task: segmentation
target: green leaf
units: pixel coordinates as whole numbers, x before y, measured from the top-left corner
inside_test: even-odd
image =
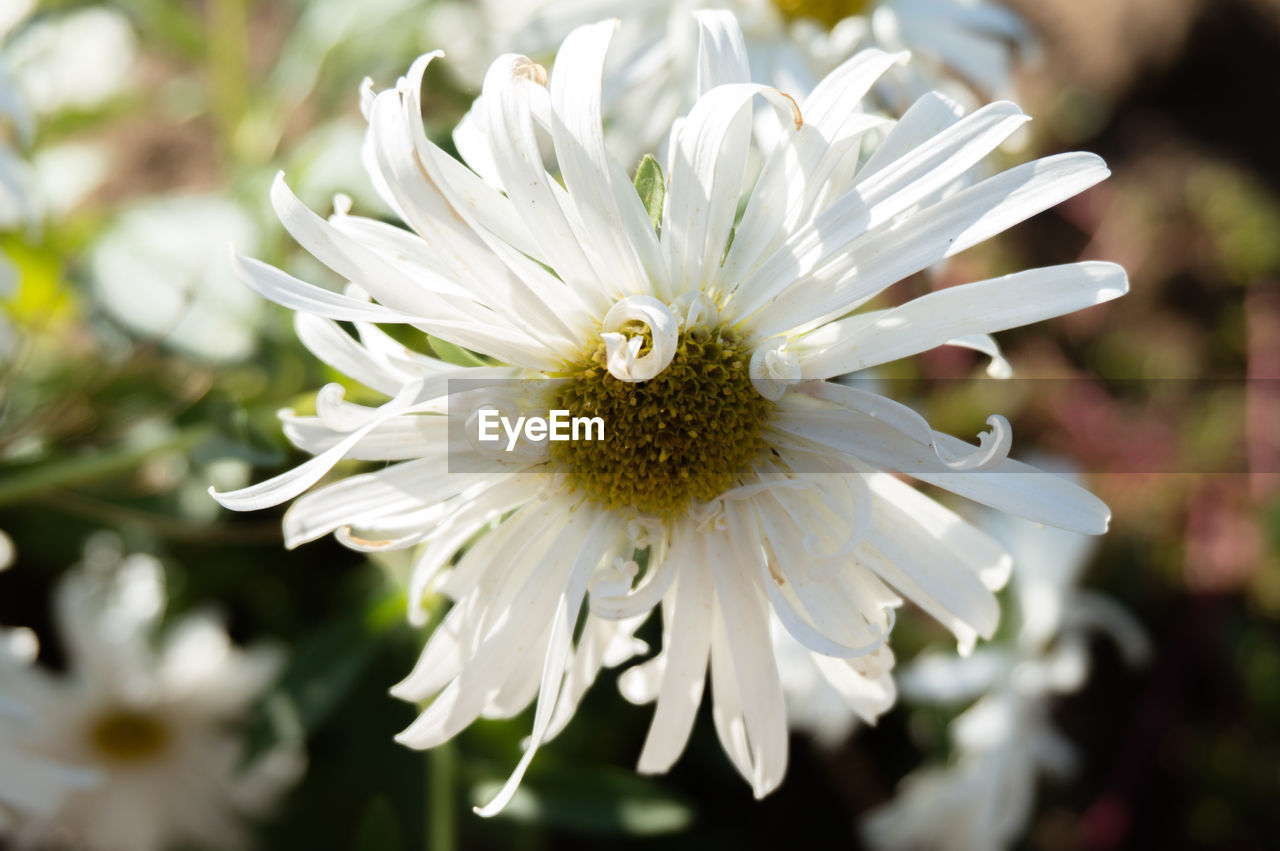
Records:
[[[480,366],[489,365],[491,362],[476,354],[464,348],[431,335],[429,339],[432,350],[439,359],[449,363],[464,366]]]
[[[373,799],[365,809],[358,827],[354,844],[354,851],[401,851],[404,847],[403,834],[394,809],[385,795],[379,795]]]
[[[661,220],[662,208],[665,192],[665,180],[660,166],[652,154],[646,154],[638,166],[634,182],[636,190],[644,205],[656,230]]]
[[[246,753],[243,764],[248,764],[281,741],[300,741],[312,733],[327,720],[356,685],[381,646],[380,640],[389,628],[381,614],[385,599],[381,595],[363,607],[300,638],[296,643],[287,665],[279,680],[260,702],[250,723]]]
[[[209,439],[213,433],[213,428],[203,423],[186,429],[135,445],[119,445],[94,452],[69,456],[36,463],[18,464],[4,467],[0,472],[0,505],[20,502],[52,489],[73,487],[109,477],[132,473],[149,458],[167,452],[186,452]]]

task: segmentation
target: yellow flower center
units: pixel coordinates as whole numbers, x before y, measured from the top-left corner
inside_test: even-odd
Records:
[[[566,474],[571,484],[596,502],[613,509],[633,509],[642,513],[673,517],[694,502],[710,500],[734,486],[767,446],[761,433],[774,404],[755,391],[748,373],[751,352],[730,328],[682,330],[674,359],[658,376],[646,381],[628,383],[608,373],[603,341],[588,348],[579,361],[570,365],[553,391],[550,408],[568,410],[575,417],[600,417],[604,422],[604,439],[550,442],[550,457]],[[632,333],[646,335],[646,352],[648,331],[637,324]]]
[[[773,0],[775,5],[787,20],[806,19],[816,20],[830,29],[842,20],[848,17],[865,13],[870,5],[870,0]]]
[[[152,715],[128,709],[117,709],[104,714],[95,721],[89,731],[90,742],[100,755],[112,761],[132,763],[146,760],[161,754],[169,744],[170,732],[162,722]]]

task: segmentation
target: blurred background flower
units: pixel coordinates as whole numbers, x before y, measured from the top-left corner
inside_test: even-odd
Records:
[[[187,613],[158,630],[166,605],[163,568],[155,558],[141,554],[122,555],[118,538],[108,531],[88,538],[83,562],[63,575],[54,591],[55,617],[66,658],[65,671],[55,675],[29,666],[5,672],[4,693],[26,696],[32,723],[23,740],[26,754],[51,766],[73,766],[88,776],[58,802],[32,814],[18,811],[8,829],[7,838],[18,848],[58,845],[77,848],[155,851],[185,843],[227,848],[243,846],[248,838],[241,817],[266,813],[303,770],[302,754],[296,744],[279,746],[248,760],[243,737],[249,710],[277,674],[284,660],[277,648],[236,649],[216,618],[206,613]]]
[[[229,200],[210,196],[153,197],[124,211],[107,231],[98,236],[88,257],[96,300],[104,311],[144,338],[174,346],[196,358],[216,362],[241,360],[257,347],[259,321],[265,311],[261,300],[239,284],[228,261],[230,245],[238,251],[256,252],[259,238],[253,218]]]
[[[909,704],[962,704],[977,699],[950,723],[948,730],[953,751],[950,765],[917,768],[902,780],[895,799],[863,816],[863,834],[875,848],[994,849],[1012,847],[1024,834],[1035,807],[1039,776],[1070,776],[1078,764],[1076,748],[1051,724],[1052,697],[1080,689],[1089,676],[1089,630],[1111,637],[1129,665],[1142,664],[1151,652],[1147,637],[1132,616],[1112,600],[1076,586],[1097,544],[1090,538],[1005,516],[986,514],[983,524],[1008,548],[1015,565],[1011,595],[1015,603],[1003,613],[1007,623],[1003,637],[965,657],[938,651],[923,651],[899,676],[903,697]]]

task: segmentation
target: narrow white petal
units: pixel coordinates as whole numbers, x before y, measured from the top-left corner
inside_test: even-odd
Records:
[[[792,125],[800,127],[800,113],[793,100],[769,87],[751,84],[735,84],[716,87],[698,100],[673,136],[667,191],[663,201],[662,242],[671,272],[672,292],[657,294],[668,301],[687,291],[706,290],[717,276],[733,225],[744,179],[751,133],[750,107],[753,97],[761,95]]]
[[[255,510],[280,504],[299,495],[316,483],[364,437],[381,423],[410,409],[424,388],[423,384],[412,384],[405,387],[396,397],[381,408],[379,416],[319,455],[272,479],[235,491],[219,493],[210,487],[210,494],[222,505],[228,509],[242,511]],[[435,381],[443,391],[444,380]]]
[[[546,90],[526,77],[527,58],[507,54],[494,62],[485,78],[483,103],[490,132],[490,149],[496,169],[513,203],[513,209],[536,239],[548,263],[571,290],[589,298],[598,311],[605,296],[599,278],[559,199],[558,186],[544,168],[534,128],[533,100],[547,95]]]
[[[710,566],[696,559],[695,549],[686,543],[673,548],[670,558],[679,559],[679,575],[672,593],[674,604],[670,620],[664,619],[664,654],[666,661],[656,701],[655,713],[638,763],[639,772],[649,774],[666,772],[677,759],[687,743],[702,695],[709,657],[714,600]]]
[[[822,327],[821,332],[790,343],[788,348],[798,354],[805,378],[828,378],[931,350],[956,338],[1005,330],[1060,316],[1117,298],[1129,290],[1125,269],[1113,263],[1084,262],[1015,273],[995,279],[943,289],[908,302],[902,306],[877,313],[869,322],[856,315]]]
[[[780,136],[769,153],[753,190],[724,263],[723,278],[727,289],[735,289],[801,225],[812,217],[815,205],[834,181],[839,194],[847,190],[847,180],[840,177],[843,162],[856,164],[864,133],[889,122],[861,111],[860,101],[877,79],[900,58],[874,49],[859,52],[825,78],[805,101],[802,112],[804,124],[793,134]]]
[[[532,734],[520,761],[503,787],[487,805],[475,808],[475,812],[482,817],[490,817],[501,811],[509,802],[549,729],[560,694],[570,656],[573,632],[586,590],[591,571],[599,561],[601,549],[609,529],[608,515],[598,514],[582,541],[569,576],[566,589],[560,599],[551,628],[551,638],[544,660]]]
[[[357,299],[321,288],[293,277],[276,268],[255,259],[232,255],[232,263],[238,276],[248,287],[267,299],[290,309],[340,321],[361,321],[404,324],[416,322],[419,318],[361,299]]]
[[[855,390],[826,382],[815,383],[811,389],[847,406],[843,412],[822,411],[818,408],[783,408],[772,424],[777,431],[844,452],[869,464],[876,469],[898,471],[1019,517],[1086,534],[1105,533],[1111,513],[1103,503],[1087,491],[1059,477],[1007,458],[991,469],[956,473],[942,458],[962,456],[974,452],[974,447],[956,438],[934,431],[924,438],[911,410],[884,400],[882,417],[869,408],[855,411],[869,394],[859,395]]]
[[[1104,162],[1093,154],[1075,153],[1045,158],[1010,169],[904,218],[878,226],[854,240],[843,253],[822,268],[798,280],[777,296],[752,329],[762,337],[806,329],[853,309],[897,281],[987,239],[1017,223],[1055,205],[1106,178],[1109,174]]]
[[[629,181],[619,193],[614,186],[616,168],[604,142],[601,107],[601,89],[605,55],[617,24],[614,20],[577,29],[566,38],[557,54],[554,72],[550,81],[552,132],[558,162],[567,191],[580,216],[582,243],[589,247],[598,287],[614,296],[644,294],[651,291],[647,273],[631,243],[619,201],[625,199],[632,207],[641,204]],[[646,226],[649,241],[653,241],[653,227]]]
[[[993,103],[953,124],[865,178],[790,237],[735,293],[735,310],[748,317],[789,286],[847,250],[866,234],[895,220],[897,216],[920,202],[934,197],[993,150],[1028,119],[1012,102]]]
[[[752,82],[746,48],[741,30],[734,15],[730,11],[702,9],[694,12],[699,30],[698,59],[696,93],[699,98],[712,88],[720,85]]]
[[[331,320],[306,313],[299,312],[294,315],[294,326],[299,339],[308,350],[327,365],[373,389],[392,397],[410,378],[377,359],[364,347]]]
[[[953,125],[963,117],[964,109],[957,103],[939,92],[932,92],[917,99],[906,111],[858,171],[856,179],[863,180],[888,166],[907,153]]]
[[[763,798],[781,782],[787,763],[787,731],[784,698],[771,643],[765,602],[759,594],[752,577],[742,574],[729,557],[730,552],[722,531],[708,540],[720,612],[723,620],[736,682],[740,691],[747,738],[753,756],[751,781],[757,798]]]

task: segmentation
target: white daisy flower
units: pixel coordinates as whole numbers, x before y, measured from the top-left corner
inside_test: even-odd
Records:
[[[662,603],[663,650],[623,677],[628,698],[656,701],[655,717],[638,765],[642,772],[666,771],[688,739],[709,666],[716,727],[734,763],[761,796],[780,783],[786,764],[786,720],[768,623],[772,611],[800,643],[874,679],[893,664],[886,641],[900,592],[943,621],[966,648],[994,631],[1009,558],[994,540],[895,476],[895,471],[1032,520],[1096,534],[1107,528],[1107,507],[1080,488],[1009,459],[1009,425],[998,417],[978,448],[930,429],[920,416],[886,398],[827,379],[949,343],[993,347],[989,333],[1104,302],[1126,292],[1126,275],[1113,264],[1089,263],[1029,271],[938,292],[889,310],[852,312],[897,282],[1097,183],[1109,172],[1093,154],[1066,154],[1019,166],[957,192],[944,192],[1027,119],[1012,103],[998,103],[962,118],[944,98],[924,98],[892,127],[860,110],[860,100],[896,57],[876,50],[858,55],[825,78],[801,105],[766,85],[713,85],[744,74],[742,40],[732,15],[703,13],[702,95],[674,132],[658,228],[602,136],[601,79],[614,21],[579,28],[564,41],[551,74],[523,56],[503,55],[491,67],[458,163],[425,137],[420,110],[424,55],[394,89],[364,96],[370,129],[365,156],[375,183],[411,231],[340,211],[327,221],[301,205],[280,178],[271,195],[284,226],[305,248],[352,285],[345,294],[309,284],[252,259],[236,260],[249,287],[296,311],[299,336],[318,358],[392,400],[376,408],[347,402],[337,384],[320,391],[316,416],[284,415],[286,434],[315,458],[274,479],[216,498],[232,510],[255,510],[301,496],[344,458],[396,463],[322,488],[294,502],[284,522],[289,547],[331,533],[357,550],[422,546],[409,598],[418,623],[422,595],[433,587],[456,601],[395,695],[430,704],[399,740],[416,747],[439,745],[479,717],[508,717],[538,698],[533,737],[516,773],[485,814],[504,804],[536,749],[567,715],[584,687],[650,609]],[[509,473],[498,475],[485,451],[446,442],[449,380],[499,385],[551,376],[563,379],[542,392],[542,406],[600,413],[609,425],[606,440],[546,443],[499,455]],[[401,323],[484,356],[484,364],[464,368],[405,348],[376,324]],[[756,98],[784,116],[787,130],[769,142],[758,182],[744,190]],[[546,171],[540,146],[549,139],[563,184]],[[875,151],[862,152],[872,129],[887,131]]]
[[[123,91],[131,82],[136,69],[137,39],[127,16],[116,10],[104,6],[86,8],[36,19],[14,37],[5,54],[26,104],[39,115],[47,115],[70,109],[89,109],[97,107]]]
[[[100,851],[158,851],[185,842],[216,848],[242,847],[247,837],[241,817],[260,814],[295,780],[301,768],[301,754],[292,746],[280,746],[243,769],[244,740],[235,725],[245,722],[249,709],[277,673],[282,658],[269,648],[237,649],[217,620],[207,615],[185,615],[168,626],[153,644],[165,603],[161,566],[150,556],[130,555],[117,564],[91,564],[69,571],[55,591],[56,616],[68,659],[67,674],[55,676],[36,668],[6,672],[3,694],[17,688],[37,724],[23,735],[27,755],[48,765],[74,766],[92,779],[43,810],[13,812],[6,837],[15,848],[64,846]],[[20,793],[35,793],[41,776],[5,773],[5,782],[16,781]]]
[[[1094,629],[1112,636],[1130,664],[1139,663],[1150,653],[1146,636],[1130,614],[1109,598],[1074,586],[1094,549],[1091,539],[1058,529],[1049,529],[1006,516],[991,515],[985,524],[1009,549],[1015,560],[1013,587],[1021,624],[1017,639],[1008,646],[985,646],[966,658],[929,652],[902,671],[899,683],[906,699],[930,703],[953,703],[980,698],[954,721],[949,731],[957,756],[950,765],[925,767],[903,778],[897,798],[870,814],[863,823],[864,836],[877,848],[992,849],[1011,847],[1024,833],[1032,817],[1039,776],[1069,774],[1077,760],[1074,748],[1051,724],[1052,698],[1079,690],[1088,676],[1087,632]]]
[[[471,39],[446,24],[435,28],[461,46],[463,68],[483,67],[472,58],[475,53],[487,57],[501,49],[521,52],[536,57],[549,56],[573,27],[616,16],[624,22],[611,51],[603,106],[611,144],[629,166],[641,155],[659,147],[674,118],[686,112],[698,94],[699,33],[692,23],[693,11],[704,8],[731,10],[741,24],[751,80],[768,84],[799,99],[807,96],[822,77],[859,50],[870,47],[909,52],[910,58],[886,73],[874,89],[876,105],[900,114],[918,97],[937,89],[969,106],[1012,95],[1012,73],[1018,59],[1034,51],[1033,37],[1017,14],[990,0],[689,0],[638,2],[631,0],[528,0],[518,3],[481,0],[481,23],[468,26]]]

